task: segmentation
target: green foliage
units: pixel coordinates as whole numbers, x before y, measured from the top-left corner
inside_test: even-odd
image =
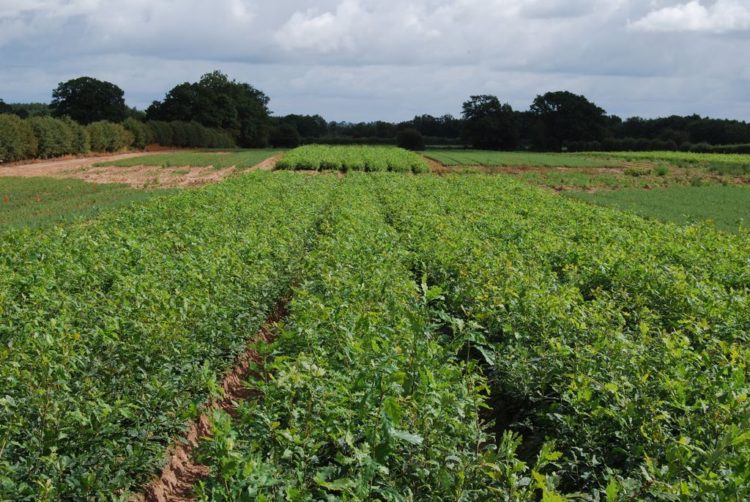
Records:
[[[35,158],[38,151],[38,143],[33,129],[29,123],[15,115],[3,114],[0,117],[0,160],[3,162],[11,162]]]
[[[299,146],[301,142],[301,137],[295,126],[287,123],[284,123],[271,129],[269,140],[270,145],[275,148],[295,148]]]
[[[418,155],[400,148],[367,146],[338,146],[308,145],[293,150],[287,153],[277,164],[277,169],[306,170],[330,170],[353,171],[384,172],[384,171],[421,173],[430,171],[423,159]]]
[[[96,152],[116,152],[124,149],[128,147],[132,144],[133,138],[132,134],[124,127],[120,124],[117,124],[105,121],[101,121],[90,124],[86,128],[90,141],[91,149]]]
[[[530,108],[530,112],[538,121],[539,128],[533,138],[535,147],[539,148],[559,150],[562,145],[567,142],[597,141],[603,139],[607,122],[606,112],[583,96],[564,91],[546,93],[536,97]]]
[[[388,221],[373,177],[353,173],[341,184],[322,222],[318,240],[304,261],[303,274],[276,342],[264,351],[274,357],[262,371],[270,377],[250,384],[259,386],[264,398],[241,406],[235,422],[221,412],[213,417],[213,437],[201,444],[199,460],[212,468],[210,476],[198,489],[199,500],[489,500],[502,493],[533,496],[529,469],[515,461],[513,474],[518,478],[517,491],[503,485],[506,479],[491,480],[505,460],[494,452],[478,416],[483,405],[484,380],[473,362],[458,358],[452,344],[444,344],[433,323],[431,306],[440,299],[440,290],[427,288],[415,281],[409,253]],[[504,454],[514,457],[516,445],[510,445]],[[383,178],[397,185],[403,176]]]
[[[743,186],[728,186],[714,185],[697,187],[675,187],[650,191],[629,189],[609,192],[583,193],[570,193],[571,196],[588,202],[634,212],[645,217],[671,221],[682,224],[686,224],[704,221],[711,221],[720,229],[731,232],[738,232],[741,227],[748,228],[750,224],[750,188]]]
[[[259,173],[231,179],[225,183],[157,198],[80,224],[8,231],[0,233],[0,383],[0,500],[79,500],[128,499],[128,492],[146,483],[162,465],[165,451],[210,393],[206,375],[221,375],[257,331],[272,306],[288,288],[335,178],[309,179],[286,173]]]
[[[132,118],[127,118],[122,125],[132,134],[133,138],[132,146],[141,150],[153,142],[153,134],[150,128],[142,121]]]
[[[608,158],[631,161],[667,162],[672,165],[689,168],[705,168],[720,174],[750,174],[750,155],[744,154],[729,154],[655,151],[647,152],[622,152],[592,153],[586,154],[594,158]]]
[[[124,91],[114,84],[88,77],[80,77],[59,84],[53,92],[53,99],[50,106],[54,116],[59,117],[67,116],[84,125],[102,121],[121,122],[126,118],[126,107],[124,99]]]
[[[649,176],[652,172],[652,170],[648,168],[636,167],[628,167],[630,168],[625,168],[623,172],[626,176],[637,177]]]
[[[409,150],[421,151],[425,149],[425,144],[423,136],[416,129],[410,128],[400,130],[396,137],[396,143],[398,147]]]
[[[526,166],[549,167],[601,167],[612,166],[617,167],[623,164],[622,160],[607,161],[599,157],[590,157],[585,155],[558,153],[512,152],[497,152],[477,150],[427,150],[425,155],[447,166]]]
[[[463,103],[463,112],[464,126],[463,137],[475,148],[494,150],[498,149],[507,150],[517,148],[519,141],[519,132],[514,120],[513,108],[507,104],[502,104],[497,97],[487,95],[472,96],[469,101]]]
[[[7,227],[39,226],[80,217],[90,217],[105,209],[124,206],[133,202],[146,200],[154,196],[170,193],[169,190],[150,191],[133,189],[125,185],[113,184],[91,184],[79,180],[36,177],[19,178],[13,177],[0,177],[0,226]]]
[[[681,227],[650,221],[625,213],[579,204],[502,177],[475,176],[438,178],[415,177],[399,184],[385,183],[375,190],[385,197],[388,215],[413,254],[415,266],[427,276],[429,286],[441,289],[448,318],[458,318],[447,326],[454,339],[464,337],[469,325],[492,351],[482,358],[489,376],[497,427],[523,434],[523,459],[549,437],[561,453],[545,479],[558,478],[560,491],[585,492],[595,498],[643,499],[742,500],[750,496],[748,428],[750,424],[748,332],[750,279],[747,258],[750,248],[747,235],[733,236],[703,226]]]
[[[83,154],[90,152],[91,146],[90,138],[86,128],[80,124],[67,117],[66,117],[62,119],[71,131],[73,136],[72,145],[72,153]]]
[[[163,102],[155,102],[146,110],[149,120],[190,122],[194,121],[208,128],[222,129],[230,133],[236,142],[243,147],[265,147],[268,140],[269,113],[267,107],[269,100],[265,94],[248,84],[231,80],[221,72],[215,71],[205,75],[196,83],[183,83],[170,90]],[[180,140],[175,137],[175,141],[179,146]]]
[[[48,158],[57,157],[73,153],[77,153],[76,144],[76,137],[68,122],[50,117],[34,117],[27,120],[32,128],[37,139],[38,147],[37,157],[42,158]]]

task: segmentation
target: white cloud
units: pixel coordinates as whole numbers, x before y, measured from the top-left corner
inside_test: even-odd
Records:
[[[652,12],[630,25],[631,29],[659,32],[707,32],[722,33],[736,31],[750,30],[750,8],[746,1],[734,0],[719,0],[705,7],[699,0],[693,0],[688,3],[659,9]]]

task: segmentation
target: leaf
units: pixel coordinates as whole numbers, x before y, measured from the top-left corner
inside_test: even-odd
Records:
[[[394,429],[390,432],[392,437],[409,443],[415,445],[421,445],[423,442],[423,438],[419,435],[396,429]]]
[[[619,487],[616,479],[612,478],[609,483],[606,489],[607,502],[616,502],[619,492]]]

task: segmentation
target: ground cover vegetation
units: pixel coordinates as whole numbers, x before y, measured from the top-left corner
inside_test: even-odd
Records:
[[[6,232],[1,236],[0,344],[0,499],[126,498],[159,470],[166,447],[208,396],[218,392],[216,379],[259,328],[272,306],[291,291],[287,317],[278,323],[276,341],[259,349],[268,359],[248,385],[261,391],[262,400],[243,402],[232,416],[217,411],[212,418],[213,437],[199,445],[199,459],[211,468],[207,478],[196,484],[196,496],[209,500],[265,499],[434,500],[559,500],[564,496],[601,500],[666,499],[741,500],[747,498],[750,418],[747,335],[750,331],[750,240],[703,225],[676,226],[563,198],[506,176],[409,176],[380,172],[311,177],[276,171],[243,175],[217,185],[149,201],[86,223]]]
[[[31,178],[0,177],[0,227],[36,226],[81,217],[91,217],[103,210],[123,206],[135,202],[144,201],[152,197],[172,193],[168,190],[135,190],[125,185],[115,184],[91,184],[78,180],[35,177]]]
[[[198,190],[186,191],[106,213],[85,223],[3,232],[0,241],[0,383],[0,500],[110,499],[123,497],[147,482],[164,461],[165,449],[216,387],[215,378],[227,368],[265,319],[270,309],[288,289],[335,181],[329,177],[307,179],[282,172],[273,176],[247,175]]]
[[[369,146],[341,146],[309,145],[298,148],[286,153],[282,159],[276,164],[276,169],[289,170],[321,170],[383,172],[387,171],[421,173],[430,171],[427,165],[419,155],[401,148]]]
[[[582,192],[568,192],[566,195],[588,202],[634,212],[645,217],[671,221],[682,224],[688,224],[700,221],[711,221],[717,228],[730,232],[736,232],[750,228],[750,187],[742,186],[727,186],[715,185],[698,187],[674,187],[656,190],[628,189],[590,193]]]
[[[709,500],[739,500],[748,497],[749,419],[747,369],[749,270],[747,260],[750,241],[702,225],[683,227],[649,221],[625,213],[576,204],[505,177],[422,177],[396,183],[386,180],[375,190],[386,198],[386,212],[413,255],[417,276],[424,273],[428,288],[441,288],[449,333],[473,343],[472,355],[485,363],[497,429],[522,433],[518,454],[521,459],[530,461],[546,440],[553,440],[558,454],[544,478],[565,493],[580,492],[603,499],[681,498]]]

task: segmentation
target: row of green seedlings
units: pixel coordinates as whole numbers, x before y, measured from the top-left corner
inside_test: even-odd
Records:
[[[321,209],[332,191],[336,179],[299,179],[289,174],[275,175],[256,173],[197,191],[183,192],[110,213],[90,222],[41,229],[6,231],[0,238],[0,410],[0,500],[102,500],[123,497],[148,482],[162,467],[167,447],[180,435],[212,391],[217,391],[216,377],[233,364],[234,358],[259,328],[280,295],[284,294],[311,238]]]
[[[474,345],[473,355],[490,375],[492,414],[498,431],[513,430],[524,436],[518,455],[525,461],[550,440],[561,453],[549,478],[560,491],[606,500],[658,499],[743,500],[750,496],[750,415],[749,342],[750,324],[750,240],[702,226],[678,227],[562,199],[507,178],[487,177],[413,178],[406,183],[384,178],[375,191],[384,195],[393,222],[414,253],[415,264],[428,274],[429,284],[444,290],[446,327],[455,338]]]
[[[528,499],[548,488],[541,471],[557,454],[547,449],[534,469],[512,459],[510,464],[498,458],[514,450],[516,438],[508,434],[499,454],[479,421],[486,383],[473,362],[457,358],[456,352],[434,328],[430,305],[441,293],[418,283],[409,267],[410,259],[397,234],[386,222],[369,175],[351,175],[344,181],[314,250],[306,257],[302,282],[294,292],[289,315],[275,343],[265,350],[272,358],[262,370],[267,375],[265,382],[251,382],[263,392],[262,400],[243,403],[234,419],[218,411],[213,418],[213,437],[201,445],[198,460],[211,468],[210,478],[198,484],[196,495],[201,500],[487,500],[513,493],[525,493]]]
[[[284,170],[320,170],[382,172],[422,173],[429,172],[429,168],[423,158],[412,152],[403,149],[392,147],[364,146],[343,146],[310,145],[297,148],[289,152],[277,163],[276,168]]]

